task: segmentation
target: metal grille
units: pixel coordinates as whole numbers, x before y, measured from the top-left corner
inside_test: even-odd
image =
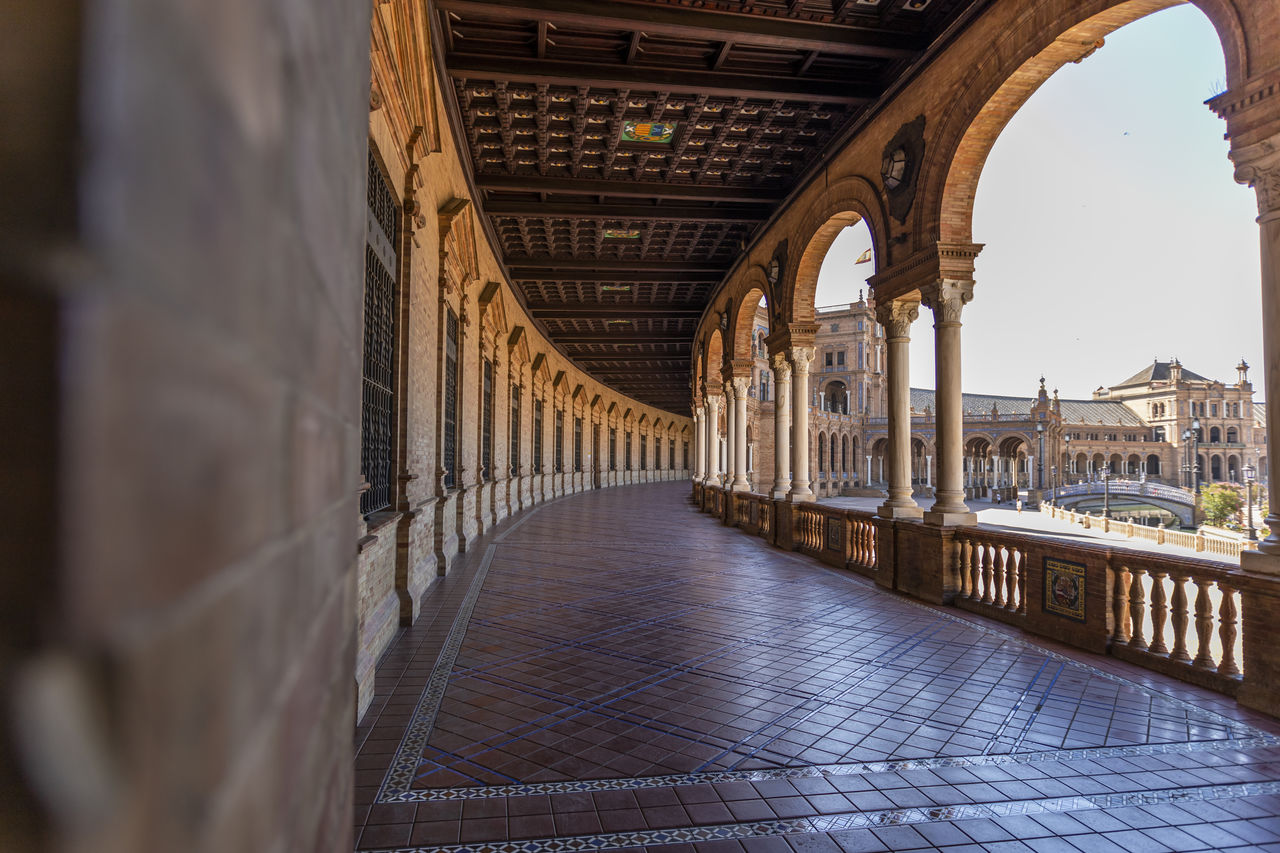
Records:
[[[583,454],[583,442],[582,419],[578,417],[574,417],[574,472],[582,472]]]
[[[509,462],[511,476],[517,476],[519,472],[521,445],[521,386],[512,384],[511,393],[510,444]]]
[[[363,331],[363,369],[361,427],[361,472],[371,488],[361,495],[360,508],[363,515],[385,509],[390,505],[393,458],[395,319],[396,286],[395,279],[396,260],[393,241],[397,223],[397,211],[393,195],[371,152],[369,156]]]
[[[681,468],[689,468],[689,443],[685,440],[682,444],[682,457],[683,463]]]
[[[629,470],[632,468],[632,434],[628,432],[625,436],[624,449],[624,464],[626,469]]]
[[[555,444],[554,451],[555,473],[563,472],[564,456],[564,415],[563,410],[556,410],[555,415]]]
[[[609,433],[609,464],[610,470],[617,470],[617,453],[616,428],[610,428]]]
[[[444,369],[444,417],[442,443],[442,464],[445,470],[445,486],[451,488],[455,486],[456,480],[458,387],[457,377],[458,371],[458,339],[459,329],[458,318],[451,309],[447,309]]]
[[[484,358],[482,368],[482,414],[481,437],[481,478],[486,481],[493,478],[492,464],[493,448],[493,365],[491,360]]]
[[[543,471],[543,404],[541,400],[535,399],[533,405],[533,458],[534,472],[540,475]]]
[[[674,439],[668,439],[669,454],[668,469],[676,469],[676,461],[675,444]]]
[[[640,470],[647,470],[647,436],[640,436]]]

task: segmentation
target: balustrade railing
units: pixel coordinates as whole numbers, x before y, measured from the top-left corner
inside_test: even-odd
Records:
[[[703,507],[722,519],[768,541],[789,546],[829,564],[882,579],[898,590],[903,576],[917,584],[923,563],[930,563],[926,542],[942,543],[937,559],[943,576],[935,598],[1082,648],[1105,651],[1130,662],[1234,696],[1245,676],[1242,590],[1251,595],[1261,580],[1236,568],[1200,559],[1111,548],[1104,543],[1075,543],[979,526],[958,528],[949,534],[930,533],[918,522],[883,519],[867,513],[816,503],[784,503],[756,493],[728,493],[721,487],[703,486]],[[877,544],[889,524],[895,553],[910,564],[881,565]],[[783,518],[790,518],[790,530],[775,529]],[[725,500],[733,509],[725,515]]]
[[[1243,633],[1240,618],[1240,586],[1243,578],[1237,570],[1214,567],[1199,561],[1126,551],[1113,553],[1112,565],[1107,574],[1112,612],[1110,640],[1113,654],[1187,680],[1232,693],[1242,674]]]
[[[1001,614],[1025,615],[1027,611],[1027,572],[1028,558],[1026,546],[1004,534],[977,528],[962,528],[954,537],[958,578],[957,598],[968,602],[983,610],[997,611]]]

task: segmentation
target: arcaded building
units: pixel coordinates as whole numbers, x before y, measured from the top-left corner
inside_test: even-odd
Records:
[[[959,384],[969,312],[983,310],[971,214],[982,165],[1006,122],[1065,63],[1079,61],[1117,29],[1175,4],[1171,0],[378,0],[15,4],[0,16],[6,36],[0,295],[0,850],[166,852],[937,849],[1232,849],[1280,842],[1280,481],[1269,479],[1270,535],[1231,564],[1020,534],[978,525],[969,501],[1053,462],[1085,477],[1099,459],[1169,480],[1194,419],[1203,478],[1231,479],[1249,462],[1266,471],[1275,410],[1256,403],[1244,365],[1235,383],[1160,362],[1089,401],[1054,400],[1051,381],[1030,403],[966,396]],[[1227,79],[1207,105],[1221,119],[1237,181],[1256,195],[1265,345],[1258,397],[1280,397],[1280,16],[1273,0],[1194,0],[1221,39]],[[819,267],[837,233],[864,221],[872,235],[874,272],[862,302],[828,313],[813,304]],[[907,353],[911,334],[935,336],[937,388],[927,398],[909,387]],[[815,500],[835,485],[884,485],[876,513],[839,509]]]

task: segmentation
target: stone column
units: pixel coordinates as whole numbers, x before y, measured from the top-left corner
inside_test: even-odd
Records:
[[[718,485],[719,467],[719,427],[718,423],[720,402],[719,395],[708,395],[706,399],[707,445],[706,484],[711,485]]]
[[[775,378],[775,417],[774,421],[775,435],[774,449],[775,459],[775,478],[771,497],[777,500],[785,500],[790,488],[790,390],[790,366],[784,353],[772,354],[771,363]]]
[[[737,434],[737,390],[731,381],[725,381],[723,385],[725,396],[724,400],[726,427],[724,439],[725,443],[724,466],[726,488],[730,488],[739,473],[737,469],[735,449]]]
[[[735,377],[730,384],[734,390],[733,404],[734,408],[733,429],[733,478],[730,488],[734,491],[750,491],[750,483],[747,477],[747,402],[750,379],[745,377]]]
[[[814,357],[814,347],[794,346],[789,349],[788,355],[793,371],[792,404],[793,439],[792,446],[792,481],[787,500],[795,502],[811,502],[816,499],[809,487],[809,438],[808,434],[809,416],[809,363]]]
[[[1233,150],[1230,156],[1236,165],[1235,179],[1255,189],[1258,201],[1260,237],[1263,340],[1264,346],[1264,397],[1268,402],[1266,413],[1268,462],[1276,458],[1275,449],[1280,446],[1280,406],[1270,402],[1280,400],[1280,134],[1267,140]],[[1271,531],[1258,545],[1258,553],[1268,555],[1266,559],[1244,559],[1250,552],[1242,553],[1242,565],[1252,570],[1280,573],[1280,477],[1270,476],[1267,485],[1269,511],[1264,523]]]
[[[880,516],[892,518],[920,518],[924,512],[912,498],[911,469],[909,354],[910,325],[918,316],[919,304],[911,300],[897,299],[876,305],[876,319],[886,330],[887,344],[888,440],[889,471],[888,498],[878,510]]]
[[[701,406],[696,406],[693,411],[694,429],[693,443],[694,459],[694,469],[692,473],[695,482],[701,480],[704,473],[703,469],[704,459],[703,447],[705,432],[705,419]],[[689,460],[685,460],[687,468]]]
[[[963,420],[961,382],[961,315],[964,305],[972,299],[974,281],[944,279],[922,289],[922,302],[933,311],[935,322],[935,377],[937,405],[936,424],[938,473],[935,503],[924,515],[925,523],[938,526],[951,526],[976,523],[976,515],[965,505],[961,466],[963,451]]]

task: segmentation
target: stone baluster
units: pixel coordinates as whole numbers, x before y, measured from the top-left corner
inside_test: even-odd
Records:
[[[1209,582],[1196,580],[1196,585],[1198,590],[1195,602],[1195,621],[1198,644],[1197,653],[1191,664],[1195,667],[1205,669],[1213,669],[1215,665],[1211,650],[1211,644],[1214,622],[1213,608],[1209,593]]]
[[[1219,637],[1222,649],[1222,657],[1217,670],[1220,675],[1229,676],[1240,675],[1240,670],[1235,659],[1235,645],[1238,634],[1238,610],[1236,602],[1237,590],[1219,580],[1218,585],[1221,596],[1221,602],[1219,610]]]
[[[1191,658],[1187,650],[1187,638],[1189,621],[1188,608],[1188,600],[1185,587],[1186,583],[1191,580],[1190,575],[1180,572],[1175,574],[1173,578],[1172,613],[1171,617],[1174,637],[1174,646],[1170,654],[1170,660],[1182,662],[1190,662]]]
[[[1148,647],[1143,635],[1144,621],[1146,609],[1145,593],[1142,581],[1145,570],[1130,570],[1131,578],[1129,593],[1130,633],[1129,646],[1135,648],[1144,650]]]
[[[1168,611],[1164,583],[1168,575],[1162,571],[1153,571],[1152,576],[1151,599],[1152,639],[1148,650],[1156,654],[1164,654],[1169,651],[1164,641],[1166,619]]]

